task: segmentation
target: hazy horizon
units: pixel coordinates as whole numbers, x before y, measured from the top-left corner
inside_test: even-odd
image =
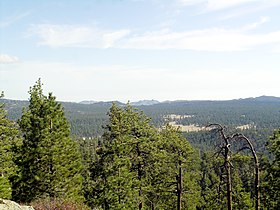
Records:
[[[255,98],[264,97],[271,97],[280,98],[279,96],[274,96],[262,95],[260,96],[251,97],[239,98],[219,99],[190,99],[186,98],[184,99],[166,100],[148,99],[130,100],[124,101],[115,99],[113,100],[95,100],[87,99],[79,101],[63,101],[58,99],[58,101],[62,102],[77,103],[84,103],[88,102],[91,103],[108,102],[112,102],[117,101],[123,103],[132,103],[146,101],[156,101],[160,103],[166,102],[170,102],[189,101],[223,101],[238,100]],[[27,101],[30,99],[28,98],[24,99],[10,98],[4,97],[4,99],[9,100]],[[55,97],[55,94],[54,95]]]

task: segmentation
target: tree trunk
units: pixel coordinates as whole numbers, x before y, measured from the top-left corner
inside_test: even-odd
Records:
[[[255,169],[255,174],[256,172],[255,179],[255,184],[256,198],[255,203],[256,201],[255,206],[256,204],[256,210],[260,210],[260,179],[259,166],[257,162]]]
[[[181,164],[182,164],[180,160],[179,163],[179,173],[176,178],[177,180],[177,210],[181,210],[182,208],[182,169]]]
[[[224,155],[223,153],[224,159],[224,165],[226,172],[226,178],[227,196],[227,208],[228,210],[232,210],[232,193],[231,178],[231,174],[230,151],[230,146],[229,139],[231,139],[231,137],[227,137],[224,133],[223,127],[219,124],[211,124],[207,127],[212,126],[217,126],[221,136],[225,143],[226,144],[222,146],[223,151],[224,149]]]
[[[138,209],[141,210],[143,206],[142,201],[142,191],[141,184],[142,172],[142,168],[140,160],[137,165],[137,170],[138,180],[140,181],[139,196],[140,200]],[[139,150],[139,146],[137,143],[136,148],[138,157],[142,156],[141,155],[140,148]]]
[[[231,179],[231,173],[229,160],[229,156],[227,154],[226,158],[227,156],[227,160],[225,164],[226,171],[227,187],[227,204],[228,210],[232,210],[232,194]]]
[[[226,144],[223,148],[225,151],[224,156],[225,160],[225,164],[224,166],[226,170],[227,188],[227,199],[228,203],[227,204],[228,210],[232,210],[232,195],[231,182],[230,161],[230,157],[229,152],[230,154],[230,148],[229,139],[234,139],[234,138],[247,140],[246,141],[249,146],[255,161],[255,210],[260,210],[260,175],[258,158],[254,148],[250,140],[242,134],[237,133],[230,137],[225,136],[223,129],[223,127],[219,124],[211,124],[207,127],[213,126],[217,126],[222,137]]]
[[[250,140],[242,134],[241,137],[242,138],[246,140],[249,145],[251,151],[254,158],[255,164],[255,208],[256,210],[260,210],[260,178],[259,163],[257,155],[253,146]]]
[[[225,167],[226,171],[227,187],[227,204],[228,210],[232,210],[232,193],[231,178],[230,161],[230,157],[229,152],[230,154],[230,148],[229,150],[230,145],[228,139],[229,138],[224,138],[225,142],[226,142],[225,149]]]

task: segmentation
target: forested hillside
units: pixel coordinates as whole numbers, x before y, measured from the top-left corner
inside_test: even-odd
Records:
[[[212,139],[208,131],[202,128],[211,123],[218,123],[225,126],[229,132],[237,131],[241,131],[253,139],[258,151],[264,151],[264,142],[271,134],[274,129],[280,127],[280,98],[261,96],[263,97],[224,101],[176,101],[157,103],[151,103],[151,105],[141,105],[136,107],[141,110],[150,118],[152,124],[159,128],[168,123],[181,127],[184,134],[192,144],[202,148],[206,148],[212,144],[209,138]],[[111,106],[113,102],[78,103],[62,102],[66,116],[70,123],[72,135],[79,137],[99,137],[103,132],[102,126],[106,124],[108,118],[106,114]],[[22,108],[28,105],[27,101],[8,100],[2,99],[5,104],[8,111],[8,117],[13,120],[20,119]],[[124,106],[126,104],[115,102],[120,106]]]

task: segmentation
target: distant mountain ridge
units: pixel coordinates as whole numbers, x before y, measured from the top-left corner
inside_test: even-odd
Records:
[[[95,104],[100,102],[100,101],[87,100],[79,102],[81,104]]]
[[[119,105],[124,105],[124,103],[117,101],[100,101],[88,100],[84,100],[86,101],[82,101],[78,103],[87,105],[94,104],[112,104],[113,102]],[[142,100],[138,101],[129,103],[133,106],[145,106],[152,105],[160,103],[159,101],[155,100]]]
[[[117,101],[94,101],[90,100],[88,101],[83,101],[79,102],[79,104],[90,105],[111,105],[112,103],[116,103],[118,105],[124,105],[124,103]]]
[[[160,102],[160,101],[152,99],[153,100],[141,100],[129,103],[133,106],[147,106],[159,104],[173,104],[177,103],[196,102],[206,102],[229,101],[236,101],[236,100],[240,101],[265,102],[280,102],[280,97],[270,96],[262,95],[264,96],[253,97],[236,99],[224,100],[173,100],[175,101],[169,100]],[[119,101],[99,101],[89,100],[85,100],[78,103],[87,105],[94,104],[105,105],[112,104],[113,102],[119,105],[123,105],[126,104]]]
[[[133,106],[148,106],[160,104],[178,104],[196,102],[219,102],[242,101],[247,102],[245,101],[252,102],[280,102],[280,97],[270,96],[263,95],[263,96],[244,98],[225,100],[173,100],[175,101],[169,100],[160,102],[160,101],[152,99],[153,100],[143,100],[132,102],[129,103]],[[87,105],[103,105],[105,106],[113,104],[111,103],[116,103],[116,104],[121,106],[127,104],[119,101],[99,101],[89,100],[85,100],[77,103],[75,102],[69,102],[59,101],[62,103],[69,103]],[[0,99],[0,102],[7,103],[11,103],[28,104],[28,100],[24,100],[4,99]]]
[[[133,102],[129,103],[133,106],[146,106],[153,105],[161,103],[162,102],[160,102],[156,100],[142,100],[135,102]]]
[[[248,98],[242,99],[239,100],[255,101],[270,102],[280,102],[280,97],[271,96],[267,96],[263,95],[263,96]]]

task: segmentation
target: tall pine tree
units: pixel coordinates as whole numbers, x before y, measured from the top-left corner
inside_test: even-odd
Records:
[[[64,115],[63,109],[50,92],[48,96],[43,95],[42,84],[39,78],[34,86],[30,88],[29,95],[30,93],[29,107],[23,110],[23,114],[19,122],[20,127],[23,134],[23,143],[19,150],[17,161],[18,169],[18,175],[14,181],[14,199],[27,202],[42,197],[55,197],[70,198],[76,200],[82,199],[82,178],[81,174],[82,170],[81,157],[78,151],[77,145],[70,137],[70,127]]]
[[[161,131],[157,142],[156,143],[157,152],[153,152],[153,167],[150,168],[151,184],[153,187],[150,192],[149,200],[153,202],[153,209],[196,209],[199,205],[200,192],[199,181],[200,174],[199,173],[199,162],[195,152],[188,141],[180,134],[179,130],[167,124]]]
[[[92,197],[96,196],[95,204],[105,209],[146,209],[145,203],[147,184],[147,168],[150,166],[149,161],[152,146],[156,131],[149,123],[149,119],[141,113],[137,112],[129,105],[128,105],[122,109],[113,104],[109,113],[109,123],[105,128],[105,132],[103,136],[104,143],[98,153],[98,158],[97,162],[93,164],[92,170],[92,180],[95,180],[92,193]]]

